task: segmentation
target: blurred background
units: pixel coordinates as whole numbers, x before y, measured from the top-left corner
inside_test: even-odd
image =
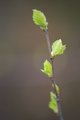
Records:
[[[51,89],[51,85],[50,81],[40,70],[45,59],[49,59],[49,55],[45,38],[44,33],[38,27],[33,24],[32,17],[32,9],[36,8],[37,9],[42,10],[45,14],[47,18],[49,25],[49,32],[51,43],[55,40],[61,38],[64,44],[67,43],[67,48],[64,55],[59,56],[55,60],[55,78],[57,83],[60,87],[61,95],[62,110],[63,112],[64,120],[75,120],[80,119],[80,5],[79,1],[57,0],[11,0],[13,1],[7,0],[0,0],[0,120],[54,120],[58,120],[57,116],[48,108],[49,96],[49,92]]]

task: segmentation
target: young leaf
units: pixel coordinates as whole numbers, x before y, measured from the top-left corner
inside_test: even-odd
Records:
[[[45,62],[43,64],[43,69],[40,70],[47,75],[49,76],[47,77],[52,77],[53,73],[52,72],[52,67],[51,63],[47,60],[45,60]]]
[[[63,54],[66,48],[66,47],[67,46],[62,44],[62,40],[61,39],[57,40],[54,42],[53,41],[51,54],[52,58],[55,56]]]
[[[56,83],[55,87],[56,85],[56,90],[59,95],[60,91],[60,90],[58,85]],[[53,89],[54,88],[54,84],[52,84]]]
[[[49,108],[53,110],[55,113],[58,113],[58,107],[56,95],[52,92],[50,92],[50,97]]]
[[[46,30],[48,26],[48,21],[47,23],[46,18],[44,14],[44,13],[39,10],[33,9],[33,16],[32,14],[33,21],[36,25],[40,26],[41,29]]]

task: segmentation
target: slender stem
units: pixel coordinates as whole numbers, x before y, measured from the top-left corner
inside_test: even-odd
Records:
[[[64,120],[63,117],[61,107],[61,102],[59,97],[58,105],[59,115],[58,113],[60,120]]]
[[[56,86],[55,75],[55,70],[54,72],[54,76],[53,74],[52,82],[54,85],[54,91],[56,95],[57,99],[58,107],[58,115],[60,119],[60,120],[64,120],[63,117],[61,108],[61,104],[60,97],[56,90]],[[51,60],[52,66],[52,70],[54,70],[54,62],[52,58]]]
[[[49,60],[51,60],[52,68],[52,70],[54,74],[52,78],[51,79],[51,80],[54,85],[54,91],[57,97],[58,100],[58,94],[56,90],[56,86],[55,75],[54,66],[53,62],[54,62],[52,58]]]
[[[57,93],[56,86],[56,82],[54,76],[51,78],[52,84],[54,84],[54,91],[56,95],[57,99],[58,109],[58,115],[60,120],[64,120],[63,117],[61,107],[61,103],[59,94]],[[49,29],[45,30],[45,35],[47,42],[49,53],[50,54],[50,58],[52,66],[52,70],[54,73],[54,59],[51,58],[51,48],[49,35],[48,30]]]
[[[48,29],[45,30],[45,35],[47,42],[49,53],[50,55],[51,53],[51,48],[49,36]]]

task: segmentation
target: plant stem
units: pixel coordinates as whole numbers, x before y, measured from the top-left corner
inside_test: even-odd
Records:
[[[57,93],[56,86],[56,82],[54,76],[54,74],[52,78],[50,78],[52,82],[53,85],[54,83],[54,93],[56,94],[58,107],[58,115],[60,120],[64,120],[63,117],[61,107],[61,103],[59,94]],[[48,30],[47,28],[45,31],[45,37],[47,41],[48,48],[50,56],[50,58],[52,66],[52,71],[54,71],[54,60],[55,59],[51,58],[51,48],[49,35]]]
[[[51,80],[54,85],[54,91],[56,95],[57,99],[58,109],[58,115],[60,120],[64,120],[63,117],[61,107],[61,103],[59,94],[57,92],[56,87],[55,74],[55,70],[54,73],[52,80]],[[54,62],[52,58],[51,60],[52,66],[52,70],[54,70]]]
[[[45,30],[45,35],[47,42],[49,53],[50,55],[51,53],[51,48],[49,36],[48,29]]]

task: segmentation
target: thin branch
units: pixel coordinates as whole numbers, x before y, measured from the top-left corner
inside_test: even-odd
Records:
[[[58,107],[58,115],[60,120],[64,120],[63,117],[61,107],[61,103],[59,94],[57,93],[56,86],[56,82],[54,76],[54,75],[52,76],[54,77],[50,78],[52,82],[53,85],[54,83],[54,93],[56,94]],[[47,41],[48,48],[50,56],[51,63],[52,65],[52,70],[54,74],[54,58],[53,60],[51,57],[51,48],[49,35],[48,30],[49,29],[45,30],[45,37]]]
[[[51,48],[49,36],[48,29],[45,30],[45,35],[47,42],[49,53],[50,55],[51,53]]]

